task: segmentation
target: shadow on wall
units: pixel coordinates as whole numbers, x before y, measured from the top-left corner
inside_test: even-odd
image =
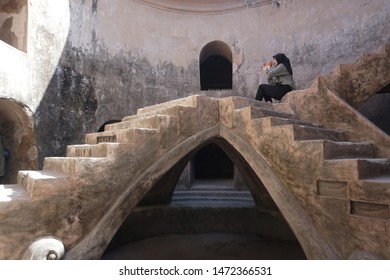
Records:
[[[72,69],[58,65],[54,74],[36,111],[35,118],[35,129],[37,137],[39,156],[39,162],[41,166],[46,156],[66,156],[66,149],[68,145],[83,143],[88,128],[94,127],[95,121],[95,112],[97,108],[97,101],[94,94],[94,90],[90,77],[81,74]]]
[[[17,179],[17,174],[19,170],[36,170],[38,165],[37,158],[37,151],[35,143],[35,136],[32,129],[32,118],[30,113],[27,108],[11,99],[0,99],[0,132],[3,144],[10,152],[10,156],[6,163],[6,174],[0,183],[16,183]]]

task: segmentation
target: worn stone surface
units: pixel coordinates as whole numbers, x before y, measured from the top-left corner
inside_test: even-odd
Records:
[[[364,54],[353,64],[345,64],[339,65],[329,74],[318,79],[319,86],[324,86],[333,90],[348,103],[356,109],[360,107],[371,97],[390,84],[390,44],[386,44],[378,49],[376,53]]]
[[[388,152],[390,139],[373,134],[371,140],[379,149],[375,154],[362,143],[359,134],[349,132],[347,140],[344,133],[320,126],[297,119],[301,111],[294,114],[276,110],[273,105],[237,97],[219,99],[202,96],[193,96],[188,98],[152,106],[140,110],[136,116],[125,118],[122,122],[109,125],[106,131],[87,135],[87,145],[70,147],[66,158],[46,158],[43,170],[38,172],[21,171],[17,185],[6,186],[3,192],[10,200],[1,202],[0,250],[2,258],[20,258],[33,239],[48,235],[53,236],[64,242],[66,259],[89,259],[100,258],[112,238],[127,216],[142,199],[148,196],[148,204],[168,203],[181,171],[198,148],[208,143],[216,143],[229,155],[247,183],[256,204],[264,207],[271,198],[270,207],[277,206],[309,259],[346,259],[359,249],[390,259],[387,234],[389,227],[389,183],[380,179],[389,175],[390,158],[375,158],[381,153]],[[363,189],[374,176],[381,187],[375,191],[368,192]],[[357,114],[341,98],[335,105],[342,106],[345,115]],[[352,141],[350,150],[341,157],[336,153],[338,142],[341,152]],[[110,142],[98,142],[99,135],[113,135]],[[294,108],[297,99],[289,97],[284,100]],[[334,142],[331,154],[324,138]],[[364,148],[362,152],[357,148],[359,144]],[[20,190],[13,194],[6,190]],[[357,160],[356,154],[365,158]],[[303,92],[298,92],[297,96],[304,96]],[[363,125],[359,130],[367,130]],[[163,179],[167,184],[160,184]]]

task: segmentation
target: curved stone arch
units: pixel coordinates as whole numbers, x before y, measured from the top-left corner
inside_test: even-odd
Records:
[[[204,145],[211,142],[218,143],[241,168],[241,172],[252,182],[251,190],[254,194],[256,203],[260,202],[253,187],[260,182],[269,193],[293,231],[308,258],[331,259],[339,259],[338,255],[331,248],[302,208],[272,170],[263,156],[258,154],[248,143],[227,128],[217,125],[189,137],[173,148],[162,157],[158,159],[133,183],[120,195],[116,201],[100,220],[88,235],[65,254],[65,259],[99,259],[105,250],[115,233],[132,210],[164,176],[174,177],[179,176],[191,157]]]
[[[219,55],[232,62],[232,52],[229,46],[225,43],[221,41],[217,40],[210,42],[203,47],[200,53],[199,61],[201,65],[207,58],[208,58],[213,55]]]
[[[218,136],[218,125],[197,133],[189,137],[173,148],[162,157],[156,159],[152,165],[146,170],[135,180],[127,188],[117,199],[115,203],[105,212],[105,214],[87,236],[67,252],[65,254],[64,259],[99,259],[105,250],[110,241],[125,219],[142,198],[147,195],[151,188],[171,169],[176,167],[180,169],[181,165],[183,169],[192,155],[191,152],[195,152],[197,148],[207,141]]]
[[[269,194],[284,217],[298,240],[308,259],[340,259],[338,255],[321,235],[319,231],[305,211],[291,193],[284,185],[272,169],[263,155],[256,152],[251,145],[227,128],[220,127],[220,136],[234,149],[241,159],[245,161],[247,165],[255,175],[258,180]],[[253,193],[253,187],[249,183],[249,187]],[[241,168],[242,175],[246,176]]]
[[[231,48],[225,43],[221,41],[217,40],[207,43],[202,49],[199,55],[199,60],[200,82],[201,90],[216,89],[232,89],[233,61],[233,56]],[[218,75],[214,73],[223,73]],[[214,70],[218,69],[218,71]]]

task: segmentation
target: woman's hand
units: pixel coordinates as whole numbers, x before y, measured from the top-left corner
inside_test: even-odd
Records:
[[[272,59],[267,61],[262,65],[263,70],[269,70],[269,68],[273,65],[273,61]]]

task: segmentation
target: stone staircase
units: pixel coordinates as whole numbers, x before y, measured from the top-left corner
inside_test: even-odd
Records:
[[[249,190],[237,190],[233,185],[232,180],[221,180],[216,179],[212,180],[197,180],[192,184],[190,189],[184,190],[175,190],[172,197],[171,205],[175,206],[190,207],[209,207],[213,208],[230,207],[254,207],[255,203]]]
[[[390,78],[389,74],[390,64],[390,44],[384,44],[383,46],[371,53],[364,53],[355,61],[353,63],[337,65],[333,71],[326,75],[319,76],[314,82],[314,87],[318,87],[317,82],[330,89],[342,98],[349,104],[356,109],[370,97],[380,91],[381,89],[390,84]]]
[[[252,198],[246,193],[222,188],[206,189],[200,186],[186,192],[173,192],[176,177],[180,175],[182,164],[189,160],[199,146],[210,141],[225,146],[246,179],[255,204],[260,205],[272,197],[293,228],[309,258],[347,258],[358,249],[374,253],[385,258],[390,258],[389,244],[390,218],[390,137],[377,129],[340,97],[340,88],[328,88],[330,81],[336,81],[339,74],[332,73],[326,78],[320,78],[308,89],[289,93],[280,103],[271,104],[240,97],[214,98],[197,95],[140,109],[135,116],[126,117],[119,123],[107,125],[104,132],[87,134],[83,145],[68,146],[66,157],[46,157],[42,171],[20,171],[17,184],[0,186],[0,258],[21,258],[31,241],[41,236],[57,236],[64,244],[69,258],[95,258],[99,256],[129,212],[156,186],[162,186],[166,180],[168,186],[158,190],[156,197],[174,195],[172,203],[186,203],[191,200],[204,205],[216,204],[237,203],[252,204]],[[368,71],[372,64],[379,59],[381,65],[387,65],[389,47],[385,46],[383,54],[362,57],[357,64]],[[309,250],[326,243],[333,249]],[[358,69],[351,66],[342,68],[341,75],[347,76],[346,69]],[[317,230],[322,233],[311,236],[308,232]],[[337,253],[323,253],[328,250]]]
[[[324,128],[317,124],[311,124],[306,121],[297,120],[293,115],[273,113],[268,109],[248,107],[236,109],[236,113],[243,121],[237,126],[244,127],[244,123],[250,118],[255,128],[251,128],[250,131],[260,131],[271,134],[277,137],[289,140],[286,149],[288,155],[293,155],[295,151],[309,150],[309,146],[322,162],[320,162],[323,170],[316,180],[316,187],[314,191],[317,195],[337,198],[352,199],[348,210],[350,214],[366,216],[374,218],[389,218],[389,195],[390,190],[389,179],[390,171],[389,158],[375,158],[375,146],[372,141],[355,141],[349,138],[348,132]],[[289,158],[281,158],[277,164],[282,165],[289,162]],[[263,134],[252,138],[258,139],[265,138]],[[289,165],[297,166],[302,165],[299,161]],[[377,188],[373,189],[367,186],[374,186],[375,181]],[[254,139],[253,146],[260,145]],[[371,195],[378,190],[378,196]],[[301,171],[303,176],[307,177],[306,173]],[[301,161],[305,157],[298,156]],[[273,104],[277,107],[282,104]],[[275,150],[274,154],[281,152]],[[252,136],[248,132],[248,138]],[[308,157],[313,156],[308,153]],[[294,150],[290,151],[293,146]],[[352,179],[354,182],[349,183]]]

